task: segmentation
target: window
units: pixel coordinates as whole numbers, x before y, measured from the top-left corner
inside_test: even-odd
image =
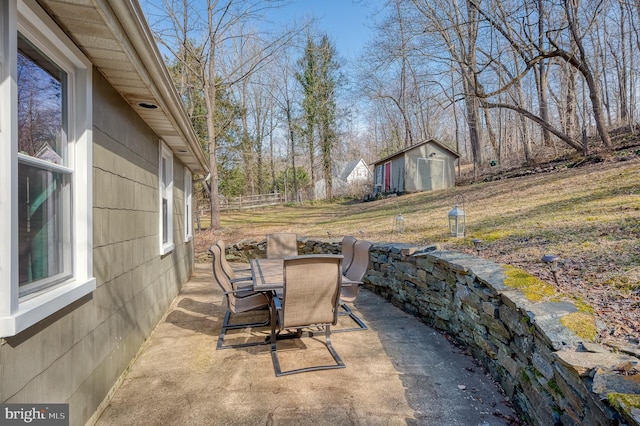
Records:
[[[192,207],[192,176],[191,172],[187,169],[185,169],[184,184],[184,215],[185,237],[185,241],[190,241],[193,237],[193,227],[192,220],[193,216]]]
[[[0,3],[0,188],[0,233],[8,237],[0,240],[0,337],[14,335],[52,314],[95,289],[92,260],[91,102],[91,64],[49,17],[36,3],[15,0]]]
[[[159,179],[160,203],[159,207],[160,215],[160,254],[163,255],[169,253],[174,249],[173,230],[173,155],[170,149],[162,142],[160,142],[159,163]]]
[[[63,248],[70,245],[70,220],[71,192],[70,187],[73,169],[68,167],[66,98],[68,91],[65,72],[29,42],[19,32],[17,57],[18,121],[18,229],[19,253],[19,296],[35,292],[71,276],[70,252]]]

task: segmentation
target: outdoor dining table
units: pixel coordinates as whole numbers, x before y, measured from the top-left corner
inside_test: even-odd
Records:
[[[252,273],[253,291],[266,292],[282,290],[284,287],[284,259],[280,258],[276,258],[266,259],[263,258],[259,259],[250,259],[250,266]],[[352,281],[342,275],[342,286],[358,285],[361,282]]]

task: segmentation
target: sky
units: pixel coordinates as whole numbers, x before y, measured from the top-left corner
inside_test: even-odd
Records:
[[[285,1],[285,5],[272,10],[267,13],[267,20],[272,23],[286,25],[308,19],[312,17],[316,19],[316,29],[329,35],[330,40],[335,43],[339,56],[349,60],[357,57],[372,36],[373,32],[371,26],[373,15],[381,9],[386,0],[289,0]],[[163,10],[155,0],[139,0],[148,21],[154,30],[158,29],[156,24],[165,19],[161,15]],[[194,0],[190,7],[200,8],[202,16],[206,10],[206,2],[199,0]]]
[[[311,17],[316,17],[318,29],[322,32],[327,33],[336,46],[339,55],[348,59],[353,59],[360,53],[372,36],[370,25],[373,13],[380,7],[384,0],[291,0],[291,3],[277,10],[278,16],[277,20],[284,23]]]

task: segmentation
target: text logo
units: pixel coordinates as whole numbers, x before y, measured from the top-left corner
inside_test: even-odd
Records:
[[[55,426],[69,426],[69,404],[0,404],[0,425],[22,425]]]

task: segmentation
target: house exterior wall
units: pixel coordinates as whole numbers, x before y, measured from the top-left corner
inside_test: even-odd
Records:
[[[361,159],[353,170],[347,178],[346,181],[350,184],[358,182],[366,182],[370,181],[371,177],[371,173],[369,169],[365,163]]]
[[[363,195],[365,191],[370,191],[370,186],[372,182],[372,174],[367,165],[361,158],[346,178],[345,176],[348,166],[343,170],[334,171],[334,175],[332,178],[332,194],[335,196],[344,196]],[[326,182],[324,178],[316,181],[314,189],[316,199],[326,199]]]
[[[175,249],[164,257],[159,255],[159,229],[158,138],[99,73],[93,72],[93,261],[97,287],[93,294],[82,299],[13,337],[0,341],[0,365],[2,381],[0,400],[9,403],[69,403],[71,424],[84,424],[96,411],[163,315],[183,284],[191,274],[194,260],[192,242],[184,242],[184,167],[174,158],[174,233]]]

